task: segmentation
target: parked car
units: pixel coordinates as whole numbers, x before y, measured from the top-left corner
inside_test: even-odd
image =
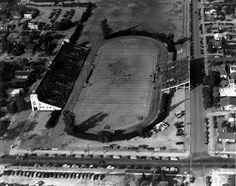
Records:
[[[184,142],[176,142],[176,145],[180,145],[185,143]]]
[[[107,169],[115,169],[115,166],[108,165],[106,168]]]
[[[166,150],[166,148],[167,147],[164,146],[160,147],[160,150]]]
[[[182,117],[185,113],[185,111],[183,110],[181,111],[173,114],[178,118]]]
[[[169,172],[175,174],[177,174],[179,171],[180,170],[176,167],[171,167]]]

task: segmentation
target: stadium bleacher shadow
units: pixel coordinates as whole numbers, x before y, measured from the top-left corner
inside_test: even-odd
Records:
[[[82,131],[84,132],[90,129],[90,128],[94,128],[96,125],[100,125],[98,123],[102,121],[104,121],[102,120],[108,116],[108,114],[107,113],[99,112],[99,113],[89,118],[78,125],[75,130],[78,131]]]
[[[200,85],[200,83],[201,85],[204,77],[205,77],[204,62],[203,58],[197,58],[199,59],[194,59],[190,61],[190,81],[191,89],[193,89]]]

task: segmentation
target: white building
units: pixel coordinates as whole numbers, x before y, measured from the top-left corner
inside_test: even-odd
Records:
[[[30,13],[26,13],[28,14],[24,14],[24,18],[27,19],[32,19],[32,14]]]
[[[16,89],[10,89],[8,92],[8,93],[10,97],[14,97],[18,95],[19,95],[19,94],[24,92],[23,88],[18,88]]]
[[[38,30],[38,24],[31,22],[28,23],[28,28],[32,29],[33,30]]]
[[[236,87],[232,86],[226,86],[228,87],[221,88],[219,89],[220,97],[236,97]]]
[[[230,68],[230,73],[235,73],[236,71],[236,65],[231,65]]]

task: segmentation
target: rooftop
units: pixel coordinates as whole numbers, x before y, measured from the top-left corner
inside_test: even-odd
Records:
[[[236,97],[223,97],[221,98],[220,99],[220,104],[221,106],[234,105],[236,106]]]

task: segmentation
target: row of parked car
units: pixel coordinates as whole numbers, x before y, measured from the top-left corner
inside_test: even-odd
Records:
[[[13,183],[0,182],[0,186],[29,186],[29,184],[25,184]]]
[[[70,179],[90,179],[91,181],[98,180],[103,180],[105,176],[105,174],[97,174],[85,172],[61,172],[49,171],[51,172],[46,171],[42,171],[26,170],[16,170],[8,169],[10,170],[5,170],[3,171],[3,175],[8,176],[19,176],[37,178],[51,178]]]
[[[17,154],[16,157],[17,160],[22,160],[30,158],[44,157],[44,158],[48,157],[49,158],[73,158],[71,159],[78,158],[87,158],[108,159],[145,159],[160,160],[165,157],[158,156],[154,157],[155,156],[135,156],[129,155],[125,156],[119,155],[102,155],[84,154],[52,154],[46,153],[42,154],[32,153],[26,153],[24,154]],[[163,146],[159,148],[162,151],[167,149],[165,148],[167,147]],[[170,160],[172,160],[171,157]],[[142,147],[144,147],[143,145]]]
[[[63,16],[64,19],[68,19],[71,20],[75,13],[75,9],[71,9],[70,11],[66,11],[64,15]]]
[[[205,142],[203,143],[208,144],[209,142],[209,129],[208,131],[209,127],[209,118],[205,118],[204,122],[205,124],[204,128],[205,136]]]
[[[53,24],[54,23],[61,13],[62,11],[62,9],[53,9],[49,17],[49,19],[52,19],[50,20]]]
[[[89,3],[78,3],[72,2],[74,3],[60,3],[56,5],[54,3],[52,4],[47,4],[49,3],[44,4],[40,4],[28,3],[24,4],[27,6],[44,7],[59,7],[57,6],[62,7],[87,7]]]
[[[175,125],[177,129],[177,131],[176,136],[180,136],[184,135],[184,122],[183,121],[179,121],[175,123]]]

